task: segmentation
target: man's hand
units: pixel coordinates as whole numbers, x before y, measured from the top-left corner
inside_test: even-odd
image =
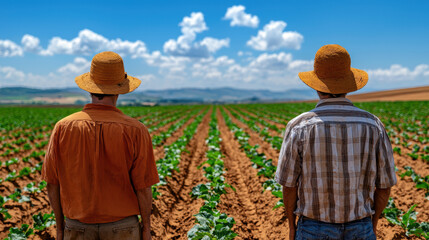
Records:
[[[382,189],[380,188],[376,188],[374,195],[374,208],[375,212],[373,216],[372,217],[372,221],[374,234],[377,234],[377,227],[378,221],[382,213],[388,202],[389,197],[391,188]]]
[[[294,213],[297,203],[297,187],[287,187],[283,186],[283,196],[284,206],[285,204],[286,215],[288,219],[289,225],[289,239],[291,240],[295,240],[296,226],[295,220],[296,222],[296,216]]]
[[[289,233],[289,240],[295,240],[296,229],[294,228],[290,228]]]
[[[57,232],[56,237],[57,240],[63,240],[64,238],[64,229],[61,229],[57,228]]]
[[[151,240],[151,225],[150,218],[152,206],[152,192],[151,187],[147,187],[149,188],[142,189],[137,191],[137,196],[139,204],[141,218],[142,220],[142,239],[145,240]]]
[[[52,209],[53,208],[55,216],[56,221],[57,233],[57,239],[62,240],[64,236],[64,216],[62,210],[60,198],[60,187],[59,185],[49,184],[48,182],[47,186],[48,196]]]
[[[153,239],[151,237],[151,229],[149,228],[142,227],[142,239],[145,240],[149,240]]]

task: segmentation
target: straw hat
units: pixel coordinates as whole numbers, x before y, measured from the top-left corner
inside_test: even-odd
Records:
[[[107,52],[102,52],[94,56],[92,60],[90,72],[81,75],[75,78],[76,84],[82,89],[91,93],[104,94],[125,94],[133,91],[141,84],[141,80],[130,76],[124,71],[124,66],[122,58],[114,52],[106,51]]]
[[[325,45],[318,50],[315,57],[314,66],[314,71],[305,72],[301,72],[298,74],[301,80],[310,87],[318,91],[333,94],[339,94],[353,92],[365,86],[368,81],[368,75],[365,71],[354,68],[351,68],[351,61],[349,53],[342,47],[339,45],[333,44],[331,45]]]

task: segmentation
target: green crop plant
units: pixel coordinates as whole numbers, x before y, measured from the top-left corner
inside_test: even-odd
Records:
[[[224,240],[233,239],[238,235],[231,230],[235,223],[234,219],[221,212],[216,208],[220,201],[221,195],[226,194],[226,189],[230,188],[236,191],[233,187],[226,183],[223,174],[225,173],[224,168],[224,164],[220,150],[220,133],[217,126],[216,109],[213,109],[209,126],[209,135],[206,141],[208,145],[208,150],[206,153],[207,160],[198,167],[199,169],[203,166],[204,175],[209,181],[208,183],[195,186],[190,194],[194,198],[199,198],[204,200],[204,204],[196,215],[194,215],[196,219],[196,224],[193,228],[189,230],[187,235],[190,240],[208,239],[217,240]]]

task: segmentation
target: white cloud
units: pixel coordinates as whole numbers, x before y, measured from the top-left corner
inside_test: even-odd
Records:
[[[420,64],[412,69],[403,66],[398,64],[393,64],[387,69],[382,69],[382,68],[366,70],[368,72],[369,78],[368,85],[372,88],[377,89],[381,89],[380,86],[383,86],[383,88],[388,87],[389,89],[394,88],[409,87],[425,85],[429,84],[429,64]]]
[[[39,52],[41,49],[40,45],[39,47],[40,42],[39,38],[33,36],[28,34],[25,34],[22,39],[21,42],[21,44],[24,50],[30,52]]]
[[[23,50],[20,46],[13,42],[9,40],[0,40],[0,55],[1,57],[5,57],[22,56],[23,54]]]
[[[245,13],[245,7],[241,5],[236,5],[227,9],[227,11],[224,17],[224,19],[229,20],[231,20],[230,25],[231,26],[240,26],[256,28],[259,24],[259,20],[257,16],[252,16],[251,14]]]
[[[84,73],[89,71],[90,70],[91,62],[81,57],[76,57],[72,63],[69,63],[59,68],[57,71],[62,74],[69,75],[75,75],[77,76]]]
[[[0,67],[0,78],[3,79],[14,81],[21,81],[25,79],[25,73],[24,73],[21,71],[19,71],[12,67],[8,67],[8,66],[6,67]]]
[[[228,47],[229,45],[230,40],[228,39],[218,39],[209,37],[205,37],[201,42],[201,46],[206,46],[209,52],[213,53],[217,51],[223,47]]]
[[[275,50],[283,48],[286,48],[299,50],[303,41],[303,37],[300,33],[296,32],[290,31],[283,32],[283,31],[287,25],[284,21],[271,21],[270,23],[264,26],[263,30],[259,30],[257,36],[253,36],[246,44],[254,49],[262,51],[269,50]]]
[[[183,34],[194,33],[199,33],[204,31],[208,29],[204,20],[204,15],[200,12],[193,12],[190,17],[185,16],[182,21],[182,22],[178,25],[182,27],[181,30]]]
[[[373,77],[383,79],[383,78],[391,80],[393,79],[396,80],[400,80],[406,78],[406,79],[413,78],[420,76],[428,75],[429,73],[429,65],[423,64],[418,65],[413,69],[415,70],[411,70],[398,64],[394,64],[388,69],[380,69],[368,70],[368,74]]]
[[[186,16],[179,25],[181,28],[182,35],[177,38],[177,40],[171,39],[164,43],[164,47],[163,48],[164,52],[173,56],[179,56],[201,58],[209,57],[213,53],[219,50],[220,48],[229,46],[229,39],[217,39],[209,37],[204,38],[201,42],[195,42],[197,34],[202,32],[208,29],[204,20],[204,15],[200,12],[193,12],[190,17]]]
[[[83,29],[85,30],[80,31],[77,37],[71,40],[63,39],[59,37],[55,37],[51,39],[47,49],[41,51],[41,55],[67,54],[80,55],[89,55],[103,51],[114,51],[123,56],[131,56],[132,58],[143,57],[147,53],[147,49],[144,43],[139,40],[132,42],[126,40],[116,39],[110,40],[99,34],[87,29]]]

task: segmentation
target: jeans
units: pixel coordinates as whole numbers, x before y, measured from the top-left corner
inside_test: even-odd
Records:
[[[298,223],[295,238],[297,240],[310,240],[314,239],[323,240],[328,239],[337,240],[375,240],[376,238],[373,229],[371,218],[367,217],[362,219],[346,223],[328,223],[310,219],[302,216],[298,219]]]
[[[68,219],[67,217],[65,224],[64,236],[64,240],[116,240],[120,239],[135,240],[141,240],[140,224],[138,220],[137,216],[131,216],[115,222],[98,224],[90,224],[82,223],[76,220]]]

